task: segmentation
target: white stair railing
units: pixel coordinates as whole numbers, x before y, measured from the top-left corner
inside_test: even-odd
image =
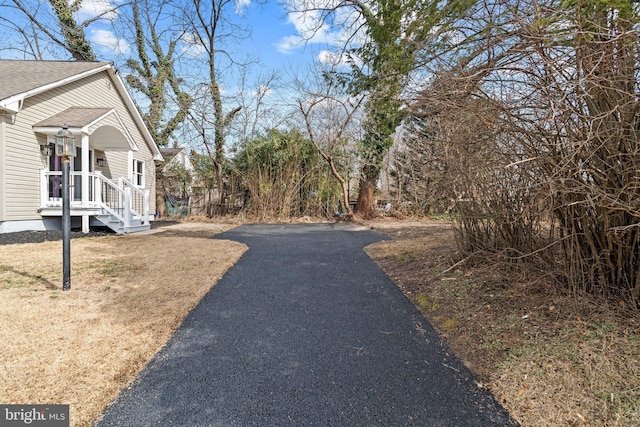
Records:
[[[125,204],[124,190],[122,189],[115,183],[101,175],[97,186],[101,189],[95,194],[100,194],[100,199],[96,200],[100,203],[101,208],[124,224],[128,223],[126,217],[127,216]]]
[[[136,217],[141,219],[143,224],[149,224],[149,207],[150,191],[147,189],[141,189],[133,184],[132,182],[122,176],[119,180],[120,187],[125,190],[125,195],[127,195],[129,201],[125,203],[131,211],[132,217]]]
[[[91,172],[89,176],[89,200],[85,203],[75,196],[74,185],[70,186],[70,197],[72,204],[79,208],[99,208],[115,218],[126,227],[130,227],[133,219],[138,219],[145,225],[149,225],[150,197],[150,191],[146,189],[140,189],[124,177],[115,182],[107,178],[99,172]],[[61,191],[60,187],[61,172],[41,170],[40,177],[41,195],[40,204],[42,208],[61,208]],[[71,175],[73,184],[76,176],[80,176],[81,172],[72,172]]]

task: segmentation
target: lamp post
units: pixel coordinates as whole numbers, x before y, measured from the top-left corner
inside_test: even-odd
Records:
[[[63,125],[56,135],[56,155],[60,157],[62,161],[62,217],[63,239],[63,291],[70,290],[70,230],[71,226],[70,209],[69,177],[70,173],[70,157],[75,157],[75,138],[66,125]]]

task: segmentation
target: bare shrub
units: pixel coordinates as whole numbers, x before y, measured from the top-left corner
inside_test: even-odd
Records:
[[[462,248],[468,250],[507,250],[509,257],[517,258],[540,253],[550,242],[535,243],[542,230],[557,231],[556,240],[565,281],[574,293],[586,292],[612,300],[622,300],[636,307],[640,306],[640,255],[638,214],[640,207],[640,162],[638,101],[638,9],[630,2],[571,1],[503,2],[497,0],[479,2],[464,34],[476,33],[452,54],[445,71],[439,70],[412,107],[414,116],[437,123],[432,138],[440,138],[455,154],[448,157],[442,176],[448,179],[455,196]],[[554,219],[546,229],[540,226],[546,218]]]
[[[535,163],[523,161],[525,155],[519,142],[511,137],[500,125],[503,108],[494,102],[477,97],[469,97],[446,106],[441,102],[436,114],[432,114],[435,100],[443,100],[450,92],[451,82],[444,82],[442,77],[420,96],[426,97],[420,106],[413,107],[421,134],[414,132],[410,141],[412,150],[406,150],[403,156],[407,161],[402,163],[403,181],[405,191],[411,190],[413,198],[420,199],[427,210],[436,207],[452,214],[457,224],[458,246],[466,253],[482,251],[500,253],[515,260],[538,250],[541,244],[548,245],[548,236],[542,239],[542,222],[545,204],[540,174]],[[412,154],[415,149],[420,150],[420,154]]]
[[[620,298],[638,307],[640,292],[640,248],[638,244],[638,170],[640,166],[637,108],[637,69],[638,35],[634,29],[638,16],[629,3],[617,5],[586,1],[562,6],[552,1],[546,9],[531,10],[531,19],[520,19],[522,50],[519,74],[519,86],[526,97],[512,103],[506,123],[509,131],[522,141],[528,157],[533,159],[543,173],[553,201],[553,212],[558,223],[564,258],[566,279],[573,292],[587,292],[611,299]],[[552,24],[543,27],[538,24],[543,19]]]

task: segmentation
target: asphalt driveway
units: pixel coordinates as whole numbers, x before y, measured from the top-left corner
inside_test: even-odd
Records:
[[[134,382],[105,413],[98,426],[388,426],[472,426],[515,425],[488,391],[479,387],[472,375],[439,338],[432,328],[383,272],[362,252],[365,246],[386,237],[365,228],[344,224],[312,224],[308,225],[245,225],[216,236],[245,243],[250,248],[189,315],[181,327]]]

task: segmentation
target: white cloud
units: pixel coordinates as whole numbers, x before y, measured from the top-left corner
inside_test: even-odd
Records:
[[[90,41],[95,45],[105,50],[114,51],[119,54],[127,54],[132,52],[131,47],[126,40],[118,38],[110,31],[101,29],[91,29],[89,37]]]
[[[276,46],[277,50],[282,53],[286,54],[290,54],[297,47],[303,44],[304,40],[300,36],[296,35],[292,35],[283,38]]]
[[[298,34],[306,38],[320,37],[328,30],[328,26],[321,19],[319,11],[310,11],[306,12],[290,12],[288,15],[288,23],[293,24]]]
[[[198,58],[203,56],[206,52],[205,48],[195,34],[191,33],[185,33],[181,39],[180,48],[183,53],[192,58]]]
[[[278,50],[283,53],[289,53],[297,47],[303,44],[334,44],[339,38],[341,30],[334,30],[327,24],[323,22],[322,17],[319,11],[308,11],[304,12],[289,12],[288,17],[288,23],[295,26],[296,34],[283,38],[281,42],[277,45]]]
[[[91,19],[103,14],[103,18],[108,19],[113,19],[117,17],[116,2],[109,0],[85,0],[81,2],[81,8],[76,12],[76,16],[81,20]]]
[[[269,97],[272,93],[272,89],[267,86],[263,85],[259,85],[257,89],[251,92],[251,96],[257,97],[260,98],[265,98]]]
[[[327,64],[334,66],[343,66],[348,64],[348,58],[346,55],[329,51],[330,50],[323,50],[318,54],[317,58],[320,63]]]
[[[235,3],[235,12],[240,15],[242,15],[243,11],[243,9],[248,8],[251,3],[251,0],[236,0]]]

